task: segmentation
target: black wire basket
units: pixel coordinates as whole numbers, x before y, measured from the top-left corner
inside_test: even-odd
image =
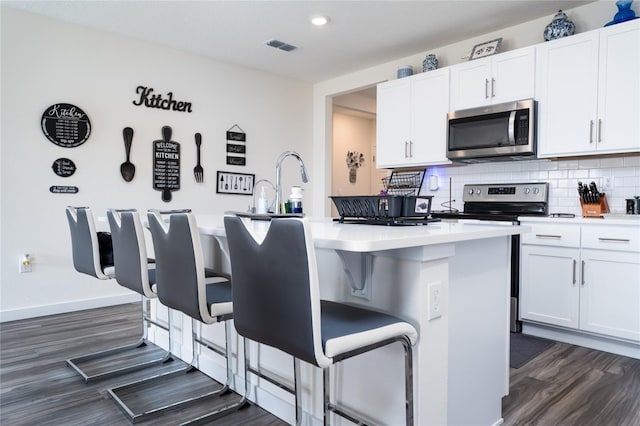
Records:
[[[418,172],[394,172],[389,176],[381,179],[386,193],[387,195],[411,195],[415,196],[419,194],[424,177],[424,171]]]

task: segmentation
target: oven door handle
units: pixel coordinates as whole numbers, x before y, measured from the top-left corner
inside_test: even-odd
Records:
[[[515,127],[516,111],[511,111],[509,118],[508,125],[508,141],[510,145],[515,145]]]

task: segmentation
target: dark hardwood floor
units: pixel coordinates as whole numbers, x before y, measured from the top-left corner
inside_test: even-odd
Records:
[[[108,388],[159,372],[180,368],[184,364],[176,361],[149,369],[87,384],[65,363],[65,359],[85,352],[107,348],[133,341],[140,334],[139,303],[118,306],[0,324],[0,424],[4,426],[23,425],[130,425],[128,420],[105,393]],[[506,425],[640,426],[640,361],[628,358],[556,342],[552,347],[519,369],[511,371],[511,392],[503,401],[503,412]],[[231,394],[222,398],[213,398],[138,424],[168,425],[196,417],[239,396]],[[252,425],[279,426],[285,423],[256,406],[251,406],[216,421],[215,425]],[[200,373],[192,373],[184,378],[184,386],[219,386]],[[150,346],[143,350],[145,356],[157,355],[157,349]],[[175,386],[167,393],[179,391],[181,386]]]

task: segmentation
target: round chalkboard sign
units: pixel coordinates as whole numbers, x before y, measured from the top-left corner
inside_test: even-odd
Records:
[[[75,163],[71,160],[67,158],[59,158],[53,162],[52,167],[55,174],[61,177],[69,177],[73,175],[76,171],[76,167]]]
[[[84,143],[89,137],[91,130],[91,125],[88,117],[84,111],[78,107],[67,103],[58,103],[47,108],[43,114],[41,122],[42,129],[46,137],[53,143],[62,147],[69,148],[76,147]]]

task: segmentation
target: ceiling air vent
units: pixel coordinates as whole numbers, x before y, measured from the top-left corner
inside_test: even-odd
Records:
[[[273,47],[286,52],[290,52],[296,49],[298,47],[275,39],[271,39],[264,43],[267,45],[271,47]]]

